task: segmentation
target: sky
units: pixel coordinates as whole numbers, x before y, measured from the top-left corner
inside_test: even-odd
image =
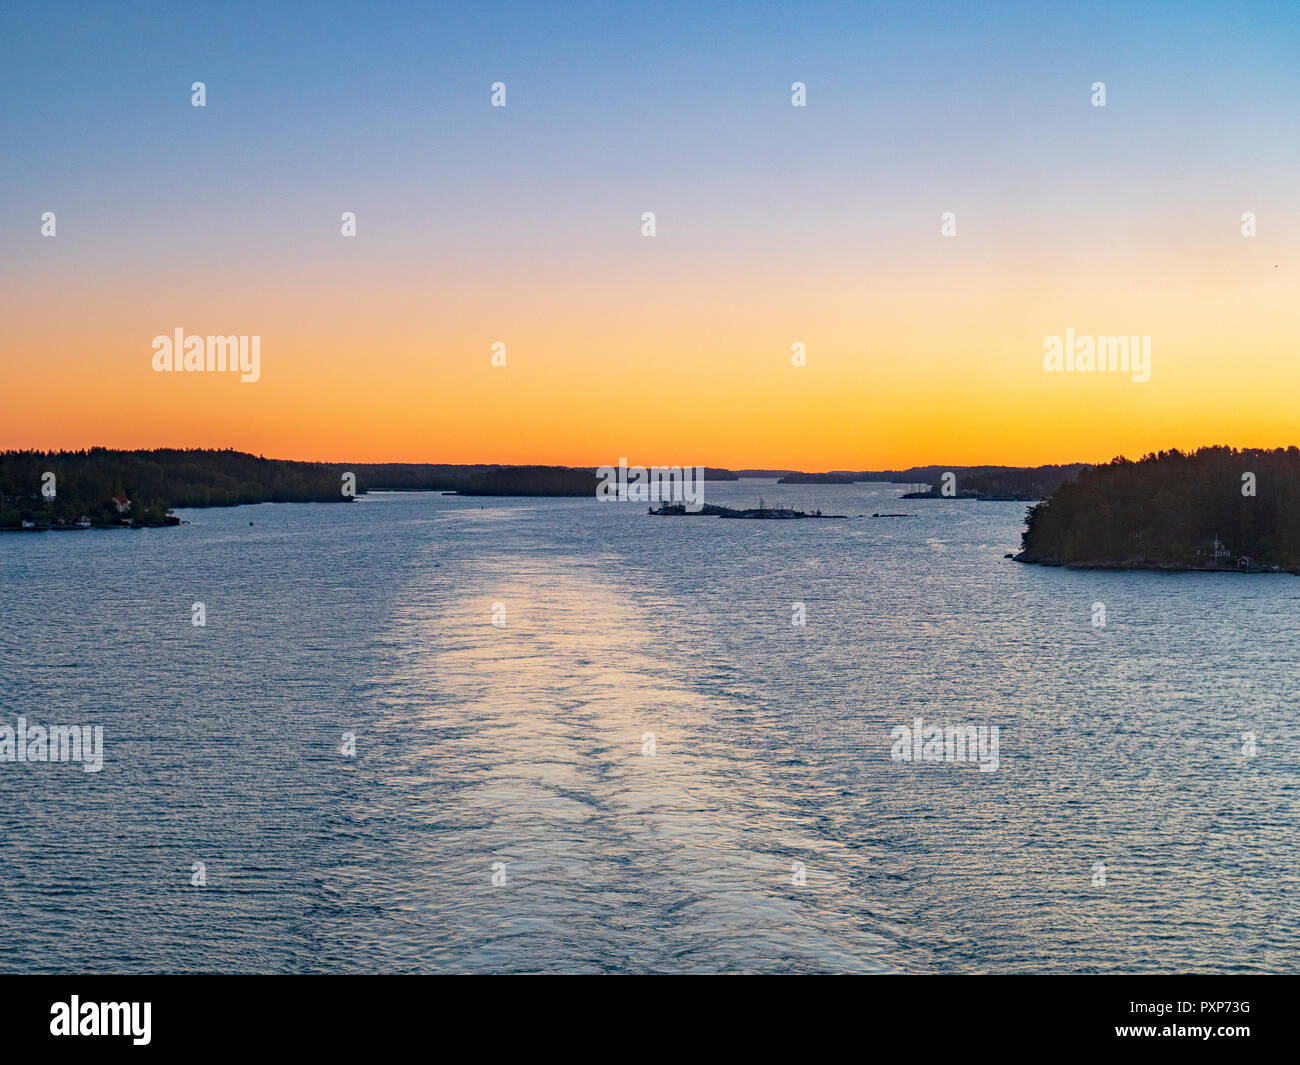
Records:
[[[1300,7],[1293,3],[1033,4],[75,4],[8,2],[0,20],[0,448],[230,447],[274,457],[339,461],[698,464],[819,470],[1088,461],[1212,443],[1265,447],[1299,444]],[[154,371],[154,337],[184,334],[260,336],[260,376]],[[1150,337],[1150,377],[1045,370],[1045,338],[1074,335]],[[793,83],[806,85],[806,106],[792,106]],[[491,106],[495,82],[505,83],[505,107]]]

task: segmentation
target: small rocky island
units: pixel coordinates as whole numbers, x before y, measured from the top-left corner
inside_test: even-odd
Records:
[[[724,518],[780,520],[799,519],[843,519],[847,516],[824,514],[819,510],[810,513],[783,507],[768,507],[761,499],[758,508],[742,509],[706,504],[697,509],[688,508],[684,503],[663,503],[659,509],[649,508],[649,514],[657,516],[715,516]]]
[[[1086,470],[1058,487],[1047,499],[1028,510],[1021,552],[1013,557],[1020,562],[1085,568],[1300,573],[1300,448],[1267,450],[1208,447],[1190,454],[1174,450],[1147,455],[1137,462],[1123,458]]]

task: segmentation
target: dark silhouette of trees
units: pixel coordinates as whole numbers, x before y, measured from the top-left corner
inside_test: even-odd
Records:
[[[268,459],[233,450],[163,449],[133,451],[93,448],[88,450],[55,452],[11,451],[0,453],[0,527],[18,527],[23,520],[52,525],[86,516],[96,525],[118,525],[124,521],[112,498],[127,497],[132,503],[126,518],[138,524],[166,524],[170,508],[240,505],[267,502],[348,502],[341,477],[346,471],[355,474],[357,495],[370,490],[440,490],[475,495],[574,496],[595,495],[597,480],[594,470],[549,466],[394,464],[335,464]],[[46,472],[55,473],[56,498],[48,500],[40,493]]]
[[[1075,480],[1062,483],[1048,499],[1029,509],[1023,541],[1024,560],[1084,564],[1187,566],[1236,569],[1244,555],[1252,565],[1300,569],[1300,449],[1244,450],[1218,446],[1187,453],[1175,450],[1149,454],[1136,462],[1121,457],[1080,473]],[[1254,495],[1243,491],[1245,474],[1254,474]]]
[[[271,460],[232,450],[193,450],[161,449],[134,451],[93,448],[88,450],[59,452],[11,451],[0,453],[0,526],[16,526],[24,519],[53,524],[86,515],[96,524],[119,524],[123,518],[112,501],[114,496],[130,498],[129,518],[139,524],[162,524],[171,507],[221,506],[263,502],[347,501],[341,490],[341,467],[328,464]],[[40,493],[46,472],[55,473],[55,498],[49,501]]]
[[[414,464],[393,463],[389,464],[360,464],[350,467],[369,490],[458,492],[465,495],[568,496],[595,495],[598,480],[593,470],[558,466],[529,466]]]
[[[1064,481],[1077,475],[1088,464],[1068,464],[1033,467],[984,466],[927,466],[885,471],[836,471],[821,473],[792,472],[780,477],[780,484],[850,484],[864,482],[878,482],[931,485],[928,490],[909,494],[904,498],[943,498],[939,482],[947,472],[956,476],[956,497],[1031,501],[1044,499]]]

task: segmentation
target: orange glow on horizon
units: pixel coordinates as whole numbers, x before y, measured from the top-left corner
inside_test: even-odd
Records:
[[[899,468],[933,463],[1023,465],[1133,457],[1150,450],[1217,443],[1271,447],[1300,442],[1295,403],[1300,374],[1291,351],[1300,320],[1281,272],[1260,273],[1252,258],[1221,264],[1216,280],[1162,261],[1122,278],[1086,267],[1052,272],[1029,255],[984,273],[966,259],[906,263],[892,275],[711,278],[647,265],[606,276],[513,277],[500,288],[419,278],[372,287],[332,269],[283,284],[270,277],[229,280],[218,296],[165,277],[127,282],[88,276],[74,292],[51,291],[48,277],[20,283],[2,323],[9,382],[0,405],[0,448],[229,447],[273,457],[342,462],[536,463],[596,466],[618,461],[807,470]],[[1119,374],[1050,374],[1042,368],[1043,339],[1070,326],[1078,333],[1151,335],[1152,380],[1138,384]],[[259,334],[262,379],[242,384],[236,375],[153,373],[151,339],[182,325],[187,334]],[[491,366],[491,344],[507,344],[507,366]],[[806,345],[807,366],[791,366],[791,344]]]

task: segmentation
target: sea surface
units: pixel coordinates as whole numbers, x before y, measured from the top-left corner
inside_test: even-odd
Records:
[[[736,506],[782,503],[851,516],[842,522],[650,517],[642,505],[581,499],[476,499],[429,493],[375,494],[348,505],[272,505],[182,511],[180,528],[0,536],[0,723],[102,725],[104,767],[0,761],[0,972],[1294,972],[1300,969],[1300,666],[1300,580],[1289,575],[1084,572],[1016,564],[1024,503],[899,500],[900,487],[708,482],[706,501]],[[923,723],[999,728],[998,769],[967,761],[896,761],[894,728]]]

